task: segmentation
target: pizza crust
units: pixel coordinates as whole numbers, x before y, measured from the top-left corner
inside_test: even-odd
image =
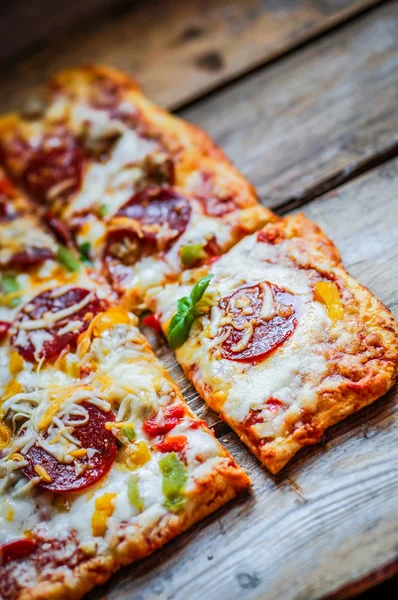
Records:
[[[15,600],[77,600],[94,587],[105,583],[113,573],[121,567],[148,556],[197,522],[215,511],[249,486],[250,482],[246,474],[238,467],[233,459],[225,451],[226,457],[211,474],[203,478],[197,482],[197,489],[192,494],[187,503],[187,509],[178,515],[170,515],[161,521],[155,526],[128,537],[121,534],[119,539],[115,539],[112,543],[113,547],[112,552],[105,556],[97,556],[75,568],[69,576],[63,581],[53,583],[49,582],[40,582],[33,588],[23,588]]]

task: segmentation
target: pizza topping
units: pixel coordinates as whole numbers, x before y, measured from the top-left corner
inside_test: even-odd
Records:
[[[9,330],[11,326],[11,323],[3,321],[0,321],[0,342],[5,339]]]
[[[152,314],[147,316],[143,319],[143,324],[151,328],[155,331],[160,333],[162,331],[160,323],[159,318],[156,314]]]
[[[9,445],[11,438],[11,432],[9,428],[3,423],[0,420],[0,450],[4,449],[5,448]]]
[[[186,436],[182,435],[177,435],[173,436],[167,436],[163,441],[159,443],[154,446],[156,450],[163,453],[176,452],[176,453],[180,452],[184,449],[188,442]]]
[[[219,341],[223,358],[244,362],[257,362],[262,360],[275,350],[292,335],[297,324],[296,310],[297,306],[297,299],[290,293],[282,290],[271,284],[264,283],[252,286],[240,288],[228,297],[221,300],[219,306],[224,324],[217,330],[217,337]]]
[[[79,248],[80,258],[82,262],[89,266],[92,266],[91,257],[91,243],[87,241],[79,245],[78,250]]]
[[[210,274],[201,279],[192,289],[189,297],[184,297],[178,300],[177,307],[177,311],[171,320],[167,333],[167,338],[170,346],[173,350],[182,345],[188,338],[192,326],[195,319],[204,313],[197,308],[197,304],[201,301],[209,285],[212,275]]]
[[[108,236],[105,257],[107,261],[116,259],[126,265],[134,265],[143,254],[151,254],[156,251],[165,251],[185,230],[190,217],[191,208],[187,200],[171,190],[163,188],[151,188],[137,193],[117,212],[113,220],[113,227]]]
[[[106,204],[100,204],[99,208],[98,209],[98,216],[101,218],[103,218],[108,215],[108,208]]]
[[[138,481],[138,476],[135,474],[131,474],[128,480],[127,494],[130,503],[139,513],[143,511],[145,507],[144,503],[140,495]]]
[[[16,215],[10,202],[0,196],[0,224],[1,222],[5,222],[12,221],[16,216]],[[1,185],[1,180],[0,183]],[[0,192],[1,194],[1,189]]]
[[[34,539],[26,538],[15,540],[4,544],[0,546],[0,565],[4,565],[11,561],[26,558],[32,554],[37,548],[37,544]]]
[[[128,468],[129,470],[133,471],[146,464],[151,460],[151,454],[146,443],[142,440],[125,446],[119,451],[118,456],[118,461]]]
[[[29,147],[21,141],[15,152],[27,156],[24,170],[22,174],[22,182],[26,189],[40,200],[44,202],[55,198],[64,197],[73,193],[79,188],[82,176],[83,154],[77,141],[68,130],[61,128],[52,134],[43,137],[35,148]]]
[[[88,351],[92,337],[100,337],[105,331],[118,325],[127,325],[131,324],[131,320],[127,312],[119,307],[113,306],[107,310],[98,314],[92,320],[88,328],[80,336],[78,341],[79,347],[79,354],[82,356]]]
[[[176,426],[185,415],[185,407],[181,404],[177,404],[165,408],[163,411],[159,411],[157,415],[146,420],[143,425],[143,431],[149,436],[153,437],[166,434]]]
[[[266,243],[274,245],[280,242],[283,238],[283,234],[277,226],[268,225],[268,227],[264,230],[259,231],[257,235],[257,241],[259,242]]]
[[[30,301],[18,314],[15,323],[17,331],[13,336],[12,343],[24,359],[33,362],[38,361],[43,358],[51,361],[57,358],[67,345],[73,350],[76,346],[78,336],[88,328],[93,317],[104,309],[101,302],[94,293],[82,288],[55,288],[41,293]]]
[[[92,518],[92,532],[94,537],[100,537],[105,535],[108,525],[108,521],[110,517],[113,513],[115,508],[114,505],[114,500],[118,494],[114,493],[107,492],[101,496],[96,499],[95,504],[95,511]]]
[[[255,410],[251,409],[249,415],[245,421],[245,427],[256,440],[263,440],[266,438],[273,438],[275,435],[274,427],[272,422],[273,416],[278,414],[282,408],[286,407],[282,401],[274,397],[269,397],[265,403],[262,409]]]
[[[14,350],[11,354],[9,364],[9,371],[11,375],[15,375],[22,371],[22,370],[24,366],[24,362],[22,358],[18,352]]]
[[[11,308],[14,308],[20,304],[20,286],[18,280],[16,276],[12,274],[3,273],[1,277],[1,290],[5,297],[3,300],[4,303]],[[1,338],[1,332],[0,334],[0,340]]]
[[[344,313],[341,301],[340,293],[338,287],[335,282],[327,281],[321,281],[316,284],[314,294],[315,299],[325,305],[328,311],[329,316],[332,321],[337,321],[344,318]]]
[[[121,431],[122,436],[128,440],[128,442],[132,443],[135,441],[136,437],[136,433],[133,425],[129,424],[128,424],[122,428]]]
[[[24,474],[30,479],[40,476],[39,486],[57,493],[75,492],[80,491],[92,485],[104,477],[113,464],[117,452],[116,440],[112,433],[106,429],[105,423],[114,418],[112,412],[106,413],[95,405],[88,402],[82,402],[81,406],[87,414],[87,420],[82,419],[80,414],[70,414],[61,421],[60,425],[64,424],[69,435],[84,449],[88,451],[83,454],[75,455],[72,463],[59,462],[55,457],[40,446],[40,438],[28,451],[25,456],[29,464],[23,468]]]
[[[11,181],[8,179],[0,176],[0,203],[4,200],[6,200],[13,197],[15,193],[15,188]],[[1,217],[1,209],[0,211],[0,219]]]
[[[54,256],[51,248],[28,246],[23,250],[17,252],[10,257],[5,266],[11,269],[22,270],[37,266],[43,263],[47,260],[51,260]]]
[[[190,244],[182,246],[180,250],[180,255],[182,263],[185,267],[191,268],[192,267],[206,257],[206,253],[204,250],[204,243],[198,243],[196,244]]]
[[[64,223],[57,218],[53,213],[49,211],[44,217],[46,222],[51,230],[54,234],[58,241],[60,243],[68,247],[73,247],[73,242],[71,233]]]
[[[195,179],[197,181],[193,191],[203,207],[206,214],[211,217],[222,218],[226,215],[238,209],[238,206],[236,200],[230,193],[223,191],[221,192],[217,190],[217,183],[215,180],[215,175],[208,171],[201,171]]]
[[[172,512],[178,512],[183,506],[186,499],[183,493],[183,489],[187,480],[187,469],[174,451],[159,459],[159,466],[163,476],[162,489],[165,499],[164,506]]]
[[[64,246],[59,246],[57,251],[56,256],[57,261],[65,267],[68,271],[73,272],[78,272],[81,270],[82,266],[80,262],[76,257],[73,251],[70,250]]]

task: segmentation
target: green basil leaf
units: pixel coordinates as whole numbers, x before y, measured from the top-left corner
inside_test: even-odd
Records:
[[[81,268],[81,264],[72,251],[64,246],[60,245],[57,250],[56,254],[56,258],[58,262],[62,264],[65,268],[71,272],[78,272]]]
[[[182,492],[183,489],[187,480],[187,469],[174,451],[159,459],[159,467],[163,476],[162,485],[162,489],[165,499],[164,505],[172,512],[178,512],[186,501],[186,499]]]
[[[212,277],[212,273],[202,278],[193,288],[189,297],[180,298],[177,303],[177,311],[171,320],[167,333],[167,339],[172,350],[174,350],[185,342],[188,338],[190,330],[195,319],[203,314],[201,311],[195,308],[196,303],[201,300],[207,288]]]
[[[190,297],[183,297],[178,300],[177,305],[178,312],[187,312],[187,311],[192,309],[193,305],[192,301]]]
[[[189,333],[195,318],[192,312],[188,311],[185,315],[181,315],[177,313],[173,318],[171,322],[168,330],[167,335],[168,342],[172,350],[174,350],[178,347],[182,345],[188,339]]]
[[[81,244],[78,249],[79,249],[80,257],[81,261],[91,266],[92,265],[91,258],[91,243],[87,241]]]
[[[197,304],[202,298],[205,292],[209,285],[210,281],[213,276],[214,275],[210,274],[201,279],[193,288],[190,295],[193,305]]]
[[[180,255],[182,263],[186,267],[191,267],[206,255],[203,250],[204,246],[201,242],[196,244],[190,244],[182,246],[180,250]]]

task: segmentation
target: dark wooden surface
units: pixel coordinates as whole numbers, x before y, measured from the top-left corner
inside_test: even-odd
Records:
[[[12,109],[58,68],[97,60],[128,70],[137,77],[155,101],[179,109],[179,114],[206,129],[257,187],[262,201],[283,214],[300,207],[335,240],[350,271],[398,314],[398,157],[398,81],[398,1],[300,0],[219,0],[147,0],[134,9],[122,10],[114,8],[46,41],[43,47],[3,71],[0,110]],[[397,568],[398,509],[397,387],[376,403],[328,431],[323,444],[303,450],[278,477],[266,472],[225,424],[203,402],[185,380],[170,351],[155,334],[148,332],[159,354],[183,390],[191,406],[215,428],[215,432],[254,480],[253,491],[217,512],[149,558],[116,574],[102,590],[93,590],[89,600],[195,600],[225,598],[244,600],[304,600],[349,598],[393,575]],[[393,597],[394,581],[362,595],[362,600]]]
[[[112,3],[114,4],[113,0],[72,0],[68,2],[54,2],[54,0],[2,0],[2,10],[0,22],[0,63],[7,61],[25,50],[29,51],[33,45],[46,39],[47,36],[66,26],[74,26],[84,17],[88,18],[96,12]],[[129,0],[131,4],[135,0]]]
[[[398,150],[398,2],[390,2],[358,18],[303,49],[290,55],[265,69],[259,70],[209,97],[180,112],[182,116],[207,129],[257,188],[263,202],[269,206],[277,206],[292,200],[307,200],[318,194],[323,184],[335,185],[338,180],[367,167],[374,159]]]
[[[104,62],[126,70],[135,75],[153,100],[170,108],[175,108],[230,80],[254,67],[265,63],[324,31],[377,3],[376,0],[142,0],[129,9],[132,1],[114,2],[106,13],[86,19],[80,26],[74,26],[43,44],[43,48],[19,62],[16,69],[9,69],[5,84],[0,91],[0,110],[13,108],[26,94],[27,89],[41,83],[58,69],[90,62]],[[32,36],[28,28],[33,26],[33,19],[25,18],[21,24],[27,37]],[[70,18],[71,9],[67,1],[56,4],[65,14],[64,18]],[[3,19],[4,37],[11,46],[10,37],[14,35]],[[111,4],[110,0],[82,0],[91,4]],[[35,3],[26,1],[30,16],[35,10]],[[38,27],[43,28],[43,9],[38,16]],[[63,15],[57,13],[51,18],[59,23]]]

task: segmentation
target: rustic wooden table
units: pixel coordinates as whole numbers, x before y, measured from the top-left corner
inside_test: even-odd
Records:
[[[207,130],[257,188],[262,202],[282,214],[299,209],[315,220],[338,245],[348,270],[397,313],[398,307],[398,1],[380,2],[372,0],[149,0],[138,5],[109,9],[46,42],[3,70],[0,107],[3,111],[21,104],[32,89],[61,67],[97,61],[123,68],[135,75],[150,97]],[[387,578],[397,570],[398,511],[398,464],[396,410],[397,389],[327,433],[324,443],[302,452],[278,477],[265,471],[226,425],[199,400],[160,339],[152,340],[196,412],[214,426],[216,433],[253,479],[254,489],[187,532],[148,559],[118,573],[101,591],[95,590],[89,598],[160,600],[242,599],[299,600],[347,598]],[[389,597],[393,584],[379,588],[379,596]]]

